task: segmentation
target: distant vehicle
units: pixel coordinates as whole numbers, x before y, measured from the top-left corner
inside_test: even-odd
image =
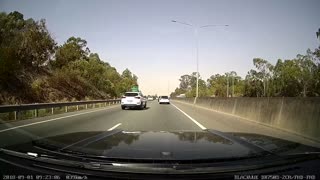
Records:
[[[169,104],[170,104],[170,101],[168,96],[160,96],[158,102],[159,100],[159,104],[164,104],[162,103]]]
[[[155,99],[152,97],[148,97],[147,100],[149,101],[153,101]]]
[[[127,92],[122,96],[121,101],[121,108],[124,110],[126,107],[131,108],[136,108],[143,109],[147,107],[147,101],[145,97],[143,96],[141,92]]]

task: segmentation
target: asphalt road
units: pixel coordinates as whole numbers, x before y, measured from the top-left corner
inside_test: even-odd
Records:
[[[105,108],[100,108],[62,114],[4,124],[0,124],[0,147],[26,142],[39,137],[46,137],[74,132],[95,131],[107,131],[117,128],[128,131],[168,131],[191,130],[201,131],[203,129],[213,129],[225,132],[241,132],[262,134],[276,137],[309,145],[320,147],[318,143],[314,142],[292,134],[244,120],[225,114],[212,111],[194,106],[189,104],[173,101],[171,105],[161,104],[156,101],[148,101],[147,109],[143,110],[122,110],[119,105],[110,106]]]

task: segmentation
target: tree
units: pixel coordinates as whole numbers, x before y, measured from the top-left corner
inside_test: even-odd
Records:
[[[260,80],[262,80],[263,84],[263,96],[266,96],[268,89],[267,91],[268,85],[268,81],[271,77],[272,69],[273,71],[273,66],[267,61],[263,59],[259,58],[254,58],[253,61],[254,64],[257,69],[259,70]]]
[[[170,97],[175,97],[181,94],[185,94],[186,92],[186,90],[180,88],[176,88],[175,91],[170,94]],[[157,97],[156,95],[155,97]]]
[[[227,88],[227,79],[226,75],[225,75],[215,74],[217,75],[213,75],[208,79],[207,80],[209,91],[211,95],[221,97],[225,97],[227,96],[226,92]]]
[[[187,75],[182,75],[179,80],[180,82],[180,86],[179,84],[180,89],[184,90],[185,91],[190,90],[191,88],[191,76],[186,74]]]
[[[278,92],[277,94],[281,96],[287,96],[292,97],[301,95],[302,90],[302,86],[301,81],[299,78],[301,75],[301,70],[299,66],[299,61],[295,60],[289,60],[281,61],[283,60],[278,60],[274,70],[275,75],[274,80],[275,78],[275,83],[278,88]]]
[[[297,60],[296,60],[300,69],[300,74],[298,78],[300,83],[302,83],[303,87],[303,93],[302,91],[303,97],[306,97],[308,92],[311,96],[315,94],[313,93],[312,92],[313,84],[317,84],[316,79],[313,78],[318,76],[316,76],[317,67],[315,63],[314,64],[315,61],[313,57],[313,54],[309,48],[306,55],[302,55],[298,54],[297,56]]]
[[[121,85],[119,89],[120,92],[123,93],[126,91],[130,91],[132,87],[133,86],[137,86],[138,84],[137,79],[138,81],[138,77],[136,75],[132,74],[132,72],[128,69],[126,69],[122,72],[121,77],[122,78],[120,84]]]
[[[87,45],[87,41],[78,37],[79,38],[71,37],[65,43],[57,49],[55,56],[55,61],[52,62],[53,66],[57,68],[61,68],[71,62],[78,60],[88,60],[88,55],[90,52],[89,48],[85,45]],[[94,56],[96,55],[91,55]]]
[[[35,21],[31,19],[24,20],[23,15],[16,11],[8,14],[4,13],[0,13],[0,25],[1,29],[0,34],[0,91],[8,93],[10,97],[10,94],[14,94],[19,99],[27,99],[30,101],[34,100],[31,87],[32,81],[40,75],[46,72],[46,65],[50,60],[54,52],[55,47],[55,43],[47,29],[46,30],[45,20]]]
[[[314,58],[314,62],[316,66],[317,66],[315,71],[314,74],[314,91],[316,96],[320,96],[320,46],[317,47],[319,48],[316,48],[312,54]],[[320,28],[319,28],[316,34],[319,41],[320,43]]]
[[[62,45],[57,47],[49,32],[46,27],[45,20],[36,21],[32,19],[25,20],[22,14],[16,11],[11,13],[0,13],[0,97],[0,104],[21,102],[25,103],[63,101],[68,100],[103,99],[118,96],[125,90],[133,85],[137,85],[138,77],[126,69],[121,76],[109,63],[102,61],[97,53],[90,53],[86,40],[79,38],[71,37]]]
[[[256,71],[257,70],[250,70],[246,76],[245,81],[245,90],[244,95],[246,96],[255,97],[259,97],[263,95],[263,87],[261,79],[262,75],[261,73]]]

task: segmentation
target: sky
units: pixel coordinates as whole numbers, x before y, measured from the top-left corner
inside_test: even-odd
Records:
[[[90,51],[99,54],[100,58],[114,66],[120,73],[127,68],[137,75],[140,89],[145,95],[167,95],[179,86],[180,75],[189,74],[196,71],[196,40],[194,32],[194,28],[206,25],[229,25],[228,27],[218,26],[198,29],[199,58],[199,72],[202,79],[207,80],[211,75],[234,71],[244,78],[248,71],[254,67],[252,62],[253,58],[259,57],[267,60],[273,64],[279,59],[290,59],[295,58],[297,54],[304,54],[308,48],[313,49],[319,46],[319,42],[316,38],[316,32],[320,27],[320,0],[181,0],[73,0],[63,1],[57,0],[53,1],[33,0],[24,1],[12,0],[0,0],[0,10],[8,13],[12,11],[19,11],[27,18],[32,18],[36,20],[46,19],[47,27],[55,40],[60,46],[71,36],[80,37],[86,40]],[[193,25],[193,27],[171,22],[174,20],[188,23]]]

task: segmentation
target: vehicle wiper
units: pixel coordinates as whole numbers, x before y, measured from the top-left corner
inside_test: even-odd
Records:
[[[308,152],[297,153],[293,153],[287,154],[284,156],[288,156],[301,155],[319,155],[320,158],[320,152],[312,152],[306,151]]]

